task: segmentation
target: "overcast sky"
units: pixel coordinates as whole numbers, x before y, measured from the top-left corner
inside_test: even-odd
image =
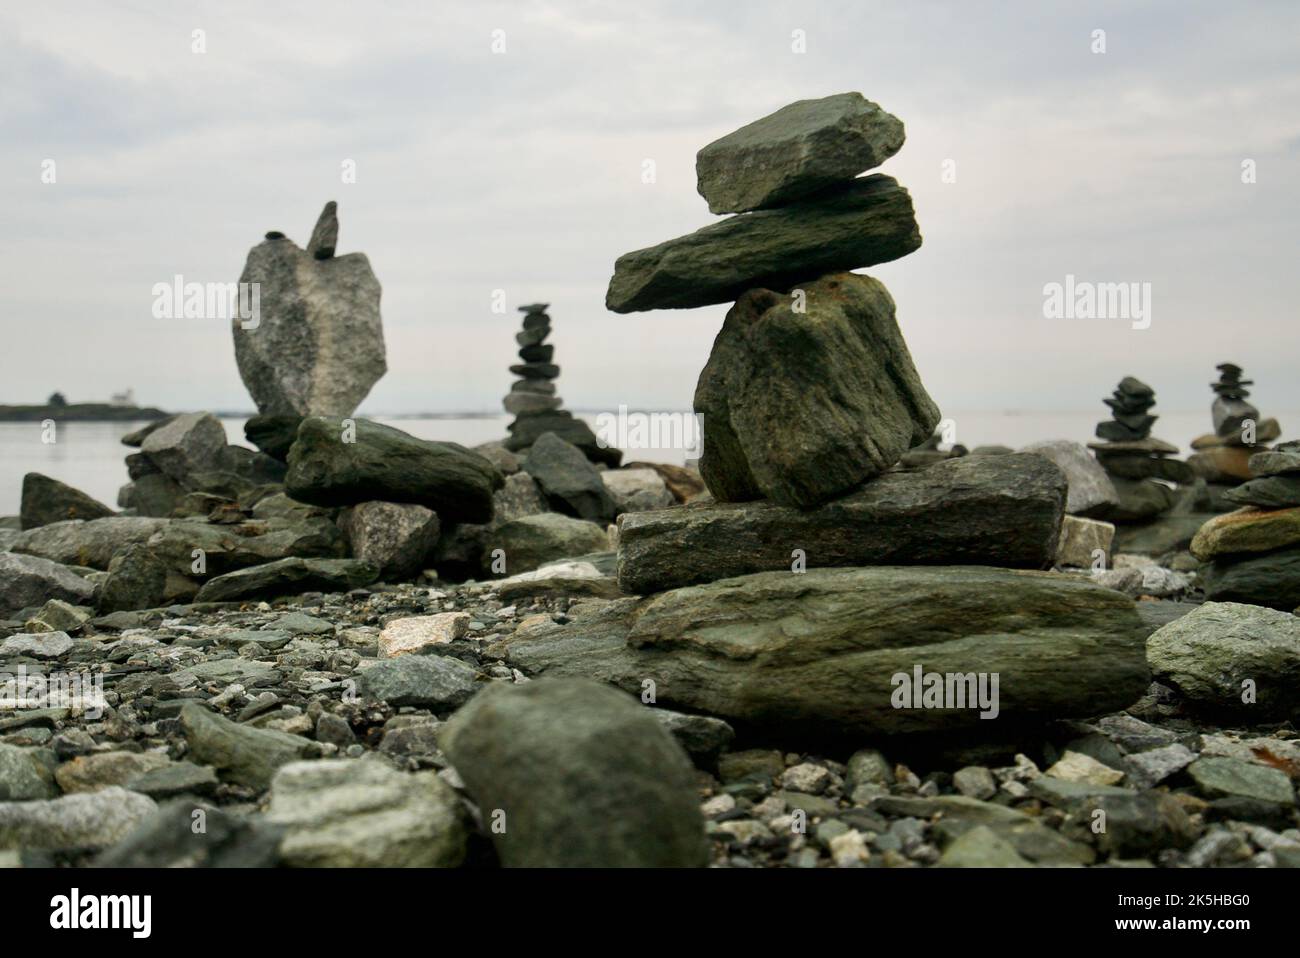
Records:
[[[1261,411],[1300,409],[1300,240],[1300,5],[1288,3],[651,2],[617,3],[43,2],[0,7],[0,316],[6,348],[0,402],[39,402],[55,388],[82,402],[133,386],[140,402],[172,409],[249,409],[226,321],[152,318],[152,286],[177,274],[201,283],[237,280],[248,249],[274,228],[304,245],[324,201],[339,201],[340,252],[365,251],[380,279],[389,368],[361,412],[496,410],[509,385],[521,302],[550,301],[561,392],[570,408],[686,408],[726,307],[613,315],[602,306],[615,257],[715,222],[695,188],[694,153],[704,144],[793,100],[858,90],[905,121],[907,144],[884,168],[911,190],[925,245],[903,261],[867,270],[890,286],[919,372],[943,410],[1105,410],[1098,400],[1126,373],[1148,380],[1166,411],[1208,408],[1214,364],[1229,359],[1246,367]],[[1043,287],[1070,274],[1081,281],[1151,283],[1151,323],[1043,317]],[[492,290],[505,289],[509,313],[492,313]],[[356,161],[356,184],[341,183],[343,161]],[[643,160],[656,161],[657,182],[642,183]],[[206,53],[192,53],[193,30],[205,30]],[[1242,183],[1242,161],[1254,160],[1257,182]],[[56,184],[40,179],[46,159],[55,160]],[[943,183],[944,161],[955,160],[956,182]],[[806,35],[806,53],[791,50],[794,30]],[[1097,30],[1105,30],[1106,53],[1091,52]],[[493,53],[493,30],[504,31],[505,53]]]

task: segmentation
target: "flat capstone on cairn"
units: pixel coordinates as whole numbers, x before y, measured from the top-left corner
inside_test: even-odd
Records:
[[[1214,489],[1223,492],[1252,478],[1250,459],[1256,453],[1267,449],[1267,444],[1279,438],[1282,429],[1275,418],[1262,418],[1257,408],[1246,400],[1250,394],[1246,387],[1253,385],[1252,381],[1242,379],[1242,368],[1232,363],[1224,363],[1217,366],[1220,375],[1218,381],[1210,384],[1216,396],[1210,412],[1215,432],[1196,437],[1191,444],[1195,452],[1189,459],[1190,467]]]
[[[516,417],[508,428],[510,435],[503,445],[513,453],[524,454],[544,434],[550,432],[581,450],[591,462],[617,467],[623,457],[620,449],[601,445],[587,423],[562,408],[562,400],[556,393],[555,381],[561,368],[553,362],[554,346],[545,342],[551,331],[551,320],[546,311],[549,304],[535,303],[519,307],[524,316],[521,329],[516,335],[521,362],[510,367],[510,372],[518,377],[503,401],[504,409]]]
[[[1096,428],[1097,441],[1089,444],[1099,462],[1108,475],[1118,495],[1118,503],[1109,505],[1095,517],[1117,523],[1145,522],[1169,511],[1175,504],[1174,484],[1190,484],[1195,477],[1188,465],[1174,457],[1179,451],[1176,446],[1151,436],[1151,429],[1158,417],[1150,412],[1156,401],[1153,388],[1131,375],[1121,380],[1111,396],[1103,400],[1111,409],[1112,417],[1099,423]]]

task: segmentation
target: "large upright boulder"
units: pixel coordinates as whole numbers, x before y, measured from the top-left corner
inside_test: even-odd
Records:
[[[89,520],[113,515],[112,509],[77,489],[50,477],[35,472],[24,475],[21,498],[20,519],[22,529],[29,529],[59,521],[75,519]]]
[[[505,826],[490,830],[499,858],[505,867],[698,867],[707,864],[708,850],[688,756],[649,709],[624,693],[590,682],[574,680],[545,680],[523,684],[488,686],[451,718],[439,741],[486,819]]]
[[[306,251],[278,232],[250,250],[240,283],[259,284],[259,314],[249,321],[236,316],[232,323],[237,362],[242,378],[261,414],[350,416],[387,369],[380,311],[381,288],[364,253],[333,256],[338,221],[329,203]]]
[[[493,516],[493,492],[504,485],[504,477],[486,458],[456,443],[421,440],[402,431],[364,419],[350,420],[310,417],[303,420],[288,456],[289,470],[285,480],[286,490],[293,499],[317,505],[332,506],[352,505],[373,500],[424,505],[437,512],[443,523],[486,523]]]
[[[741,501],[767,497],[782,505],[809,508],[842,494],[892,467],[906,451],[931,435],[941,415],[922,384],[895,318],[894,302],[882,283],[864,275],[841,273],[822,277],[789,294],[758,288],[744,294],[728,314],[697,385],[693,408],[704,417],[704,444],[699,468],[712,494],[721,501]]]
[[[735,216],[650,248],[630,252],[618,258],[606,295],[606,309],[620,313],[665,308],[689,308],[731,301],[747,290],[759,287],[783,291],[811,277],[893,261],[918,249],[922,242],[909,193],[891,177],[877,174],[848,182],[809,199],[782,208]]]
[[[879,165],[900,150],[905,140],[903,122],[855,91],[821,98],[794,102],[703,147],[696,155],[697,190],[708,202],[712,213],[736,213],[781,206],[857,176]]]

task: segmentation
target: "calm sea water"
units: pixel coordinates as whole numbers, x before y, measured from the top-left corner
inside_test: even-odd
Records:
[[[0,423],[0,515],[13,515],[19,511],[22,477],[33,470],[63,481],[114,507],[119,487],[128,481],[123,457],[132,451],[120,443],[120,437],[139,427],[142,423],[67,423],[60,425],[55,443],[43,443],[40,423]],[[969,447],[985,444],[1000,444],[1017,448],[1031,442],[1052,439],[1090,441],[1100,414],[1096,411],[1050,413],[976,412],[952,414],[956,440]],[[399,418],[379,420],[422,438],[457,442],[468,446],[506,437],[510,415],[449,418]],[[1208,410],[1198,412],[1162,414],[1153,434],[1181,446],[1186,455],[1190,439],[1211,429]],[[625,458],[681,464],[686,456],[681,449],[652,448],[629,450]],[[232,443],[243,444],[243,418],[221,420]],[[1300,423],[1300,414],[1275,413],[1286,431],[1287,425]],[[596,415],[579,414],[595,427]]]

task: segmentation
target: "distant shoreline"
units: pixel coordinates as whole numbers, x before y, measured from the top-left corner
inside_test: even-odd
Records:
[[[89,422],[121,422],[154,421],[168,417],[173,414],[151,407],[130,407],[116,406],[105,403],[72,403],[62,406],[36,405],[0,405],[0,421],[11,422],[37,422],[49,419],[58,422],[84,421]]]

